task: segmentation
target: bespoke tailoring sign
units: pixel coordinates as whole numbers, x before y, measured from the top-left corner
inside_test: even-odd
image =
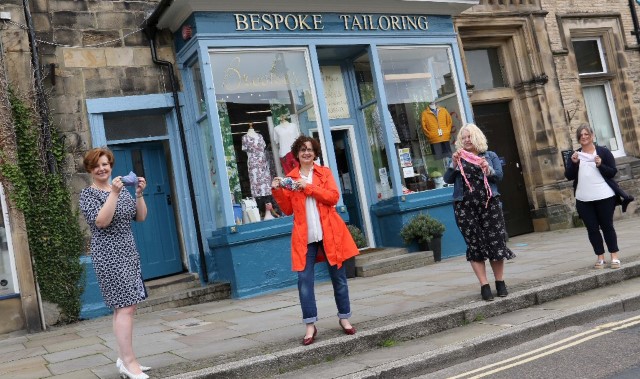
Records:
[[[234,15],[235,19],[236,31],[278,31],[282,30],[295,31],[319,31],[325,28],[323,14],[290,14],[268,13],[239,13]],[[407,31],[428,30],[428,21],[427,16],[403,15],[345,14],[337,15],[344,31]]]

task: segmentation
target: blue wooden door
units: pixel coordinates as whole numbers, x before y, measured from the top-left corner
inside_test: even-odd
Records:
[[[137,247],[140,254],[143,278],[147,280],[182,272],[183,266],[177,236],[177,232],[174,211],[172,206],[173,200],[164,149],[162,143],[141,143],[111,146],[115,159],[115,164],[112,176],[123,176],[132,171],[138,176],[146,177],[147,186],[144,192],[144,197],[148,210],[148,214],[144,223],[133,222],[133,231]],[[134,197],[135,193],[135,188],[127,187]]]

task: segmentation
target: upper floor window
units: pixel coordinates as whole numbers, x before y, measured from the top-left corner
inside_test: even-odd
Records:
[[[605,55],[600,38],[591,38],[589,39],[575,39],[572,41],[578,69],[580,75],[605,73],[607,70],[605,59]]]
[[[497,48],[489,48],[485,49],[481,49],[465,50],[465,55],[467,63],[467,71],[469,75],[469,79],[475,90],[480,90],[505,87],[505,82],[501,64]]]

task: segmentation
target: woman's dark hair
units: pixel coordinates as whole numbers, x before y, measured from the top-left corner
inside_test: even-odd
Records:
[[[296,139],[293,143],[291,147],[291,152],[295,160],[299,162],[298,154],[306,142],[310,142],[314,152],[316,158],[321,157],[321,147],[319,142],[315,139],[311,137],[302,135]]]
[[[576,139],[579,143],[580,140],[582,131],[585,130],[591,135],[595,134],[594,133],[593,129],[587,124],[582,124],[577,128],[576,133]]]
[[[115,159],[113,153],[107,148],[95,148],[90,150],[86,153],[83,161],[86,172],[91,172],[94,168],[98,166],[98,161],[101,156],[106,156],[109,163],[112,168],[116,160]]]

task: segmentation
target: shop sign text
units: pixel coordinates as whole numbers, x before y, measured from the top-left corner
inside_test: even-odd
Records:
[[[324,29],[323,18],[323,14],[289,14],[265,13],[248,13],[246,14],[234,14],[236,27],[236,31],[279,31],[283,30],[294,31],[319,31]],[[361,15],[345,14],[341,14],[339,17],[345,31],[405,31],[420,30],[424,31],[428,30],[428,23],[427,16],[397,15],[379,15],[365,14]]]

